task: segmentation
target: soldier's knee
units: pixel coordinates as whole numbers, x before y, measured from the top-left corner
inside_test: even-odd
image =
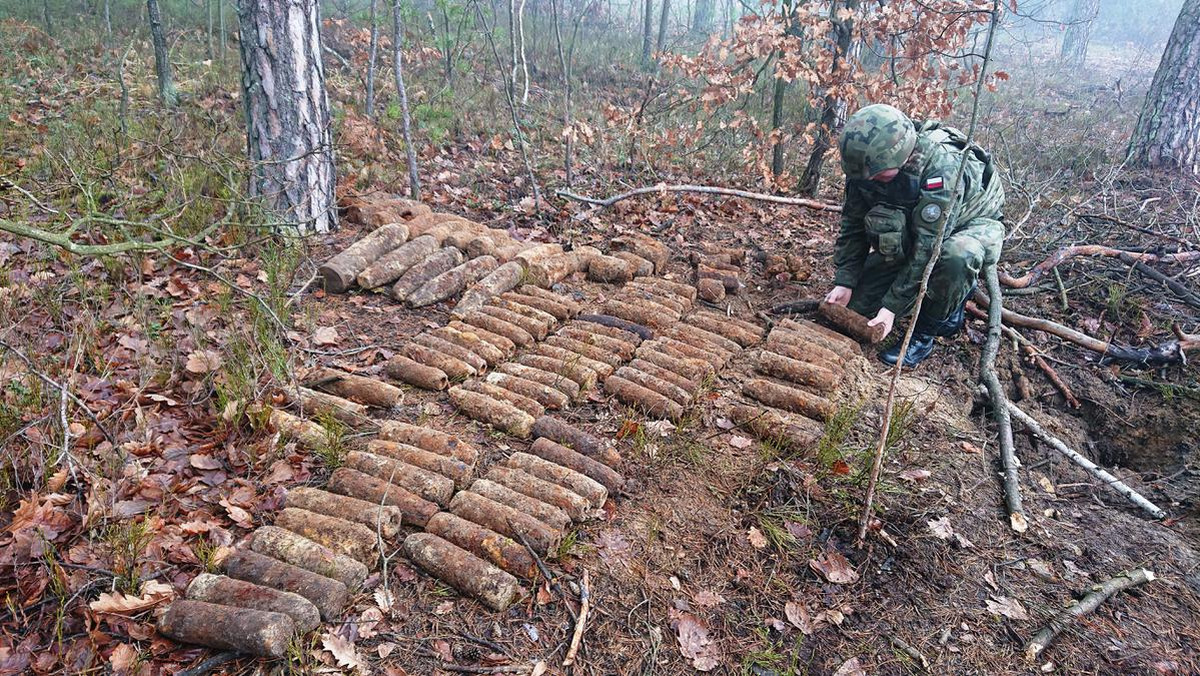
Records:
[[[982,267],[986,256],[986,250],[983,244],[972,238],[953,238],[946,242],[943,253],[938,265],[945,277],[951,278],[976,277]]]

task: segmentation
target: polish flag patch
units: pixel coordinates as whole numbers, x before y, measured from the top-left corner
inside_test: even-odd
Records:
[[[931,190],[940,189],[944,187],[944,182],[942,176],[928,178],[925,182],[925,190]]]

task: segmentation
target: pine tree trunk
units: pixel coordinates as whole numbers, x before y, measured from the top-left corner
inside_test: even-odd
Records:
[[[1065,32],[1061,49],[1060,59],[1064,64],[1077,67],[1084,64],[1094,21],[1098,13],[1099,0],[1076,0],[1072,12],[1068,27]]]
[[[160,99],[166,106],[175,106],[178,101],[178,95],[174,84],[164,30],[157,0],[147,0],[148,13],[156,64],[156,72]]]
[[[303,234],[328,232],[338,227],[335,206],[335,173],[330,114],[323,69],[318,0],[243,0],[238,4],[243,92],[247,122],[247,148],[252,167],[249,194],[260,200],[271,216],[277,230]]]
[[[1175,168],[1194,176],[1200,176],[1200,0],[1185,0],[1155,75],[1132,136],[1128,153],[1131,163],[1142,166]]]
[[[411,128],[411,119],[403,73],[403,22],[401,4],[401,0],[394,0],[393,7],[393,26],[394,72],[401,105],[402,121],[402,129],[407,159],[409,177],[410,193],[411,199],[420,200],[420,182],[415,150]]]
[[[367,117],[375,118],[375,91],[376,63],[378,43],[377,0],[370,0],[369,18],[370,26],[370,32],[366,84],[366,93],[365,110]]]
[[[642,60],[644,65],[649,65],[652,47],[653,4],[653,0],[645,0],[644,10],[643,33]]]

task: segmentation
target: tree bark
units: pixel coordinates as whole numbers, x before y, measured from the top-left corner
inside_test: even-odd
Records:
[[[670,0],[662,0],[662,4],[656,44],[656,52],[661,53],[664,49],[670,10]]]
[[[408,168],[410,193],[411,199],[420,200],[420,182],[415,149],[412,136],[411,119],[403,73],[403,23],[400,0],[394,0],[393,7],[393,27],[394,31],[393,48],[395,78],[401,104],[402,120],[402,129],[405,146]]]
[[[642,60],[644,65],[649,65],[652,48],[653,1],[654,0],[645,0],[643,23],[643,33]]]
[[[1186,0],[1180,12],[1140,114],[1128,151],[1129,160],[1135,165],[1153,167],[1170,167],[1194,176],[1200,175],[1200,0]]]
[[[840,108],[843,104],[836,95],[828,94],[824,97],[822,113],[811,155],[799,183],[799,189],[802,194],[815,195],[819,185],[821,168],[826,154],[832,145]],[[834,1],[830,7],[830,16],[832,21],[834,47],[830,78],[836,80],[841,69],[848,67],[846,57],[850,49],[853,32],[853,19],[840,20],[836,19],[837,11],[842,7],[853,10],[857,8],[860,0],[846,0],[841,3]]]
[[[782,125],[783,109],[787,84],[786,80],[776,77],[774,84],[771,125],[772,131],[779,130]],[[781,138],[776,138],[772,148],[772,160],[771,169],[774,177],[778,177],[783,173],[784,163],[784,145]]]
[[[713,12],[715,0],[697,0],[695,7],[694,19],[691,29],[694,33],[705,34],[709,33],[712,28],[714,12]]]
[[[1068,26],[1065,32],[1061,48],[1060,59],[1063,64],[1078,67],[1084,64],[1094,22],[1098,12],[1099,0],[1075,0]]]
[[[575,42],[578,32],[579,22],[575,22],[575,31],[572,35],[572,40],[570,48],[570,56],[564,49],[561,32],[559,10],[557,0],[551,0],[551,9],[556,43],[564,85],[564,106],[563,110],[564,126],[564,168],[567,186],[572,187],[574,182],[573,163],[573,155],[575,131],[573,126],[571,105],[572,101],[571,62]]]
[[[365,111],[368,117],[375,118],[375,88],[376,62],[378,43],[377,0],[370,0],[369,15],[370,31],[366,85],[366,92]]]
[[[174,84],[164,30],[157,0],[147,0],[147,4],[150,27],[155,57],[159,97],[166,106],[175,106],[178,101],[178,95]]]
[[[243,68],[242,82],[247,122],[247,150],[253,167],[249,189],[250,196],[263,201],[277,230],[306,234],[327,232],[338,227],[335,206],[335,170],[328,99],[321,56],[320,18],[318,0],[242,0],[238,8],[241,38],[239,42]]]

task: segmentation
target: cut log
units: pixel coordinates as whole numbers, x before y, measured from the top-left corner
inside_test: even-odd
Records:
[[[713,349],[718,349],[728,352],[731,356],[740,352],[742,348],[739,344],[723,336],[685,323],[673,327],[663,334],[678,340],[701,347],[706,343]]]
[[[672,383],[630,366],[623,366],[616,371],[614,375],[650,390],[657,394],[667,398],[682,407],[690,404],[692,397],[690,392]],[[626,401],[619,396],[621,400]]]
[[[432,576],[454,588],[463,594],[479,601],[494,610],[503,611],[520,596],[521,588],[516,578],[501,569],[465,550],[435,535],[427,533],[417,533],[405,538],[404,550],[407,557]]]
[[[477,373],[487,369],[487,361],[474,352],[467,348],[445,339],[431,332],[424,332],[414,337],[411,342],[450,356],[469,365]]]
[[[697,281],[696,289],[697,288],[699,297],[703,300],[715,303],[724,300],[726,296],[726,291],[725,286],[719,279],[706,278],[702,278]]]
[[[393,539],[399,531],[402,521],[402,513],[398,508],[369,502],[353,497],[341,495],[310,487],[297,487],[288,491],[285,500],[285,506],[304,510],[361,524],[386,539]]]
[[[575,522],[586,520],[592,507],[588,501],[568,488],[537,477],[523,470],[500,466],[493,466],[486,475],[486,479],[534,499],[561,509]]]
[[[801,414],[825,422],[836,413],[837,407],[826,398],[800,389],[765,379],[757,378],[746,383],[743,391],[749,396],[766,405]]]
[[[656,271],[661,272],[665,269],[670,257],[670,250],[662,243],[648,236],[637,233],[631,233],[612,238],[611,243],[614,250],[631,252],[642,258],[652,262]]]
[[[755,325],[743,322],[734,318],[703,312],[694,312],[689,317],[686,323],[704,330],[721,335],[734,341],[744,348],[759,343],[763,338],[763,329]]]
[[[222,575],[200,573],[189,583],[185,596],[190,600],[259,611],[265,611],[283,614],[291,618],[297,630],[302,633],[307,633],[321,624],[321,617],[317,608],[306,597]]]
[[[468,324],[458,320],[451,320],[446,327],[467,335],[468,340],[480,339],[499,350],[507,358],[516,352],[516,346],[513,341],[503,336],[479,327]]]
[[[667,346],[656,341],[649,341],[638,348],[636,355],[639,358],[679,374],[694,382],[701,383],[712,373],[712,367],[708,362],[688,357],[672,350]]]
[[[440,242],[434,237],[426,235],[416,237],[377,259],[357,275],[357,284],[364,289],[375,289],[393,283],[412,267],[437,251],[440,247]]]
[[[544,335],[556,326],[558,322],[553,315],[533,307],[507,300],[502,294],[501,296],[494,298],[490,301],[488,307],[501,308],[538,322],[544,326],[545,330],[541,332],[539,340],[544,338]]]
[[[403,390],[382,381],[330,368],[315,368],[306,373],[306,383],[310,387],[369,406],[381,408],[393,408],[403,399]]]
[[[269,422],[270,426],[284,437],[294,439],[302,446],[311,450],[323,448],[328,442],[329,435],[325,428],[314,422],[302,419],[296,416],[281,410],[273,409],[270,414]]]
[[[526,284],[516,290],[523,295],[536,297],[551,301],[563,306],[567,309],[569,317],[573,317],[581,312],[581,306],[577,301],[564,294],[555,293],[554,291],[542,288],[532,284]]]
[[[521,410],[535,418],[545,414],[545,407],[533,399],[483,380],[471,380],[461,385],[463,389],[483,395],[498,401],[507,403]]]
[[[313,604],[324,621],[333,621],[339,617],[346,605],[349,595],[346,585],[339,581],[246,549],[237,549],[224,559],[222,567],[227,575],[232,578],[299,595]]]
[[[369,421],[367,407],[338,396],[301,387],[286,387],[279,390],[289,404],[305,416],[328,415],[350,425],[359,425]]]
[[[543,297],[510,291],[500,295],[501,299],[537,309],[551,315],[558,321],[564,321],[570,318],[573,314],[568,306],[555,300],[551,300]]]
[[[255,530],[252,536],[250,547],[255,552],[327,577],[342,582],[348,589],[355,590],[361,588],[368,574],[367,566],[355,559],[338,553],[310,539],[280,527],[264,526]]]
[[[358,498],[374,504],[397,507],[402,513],[404,523],[423,527],[430,517],[439,511],[438,505],[419,496],[397,485],[350,468],[343,467],[334,471],[326,487],[329,491]]]
[[[483,359],[488,367],[493,367],[508,358],[502,350],[481,339],[478,334],[471,332],[463,332],[447,326],[435,329],[430,332],[434,336],[463,347]]]
[[[454,491],[454,483],[450,478],[395,459],[366,452],[352,451],[346,455],[345,466],[403,488],[427,500],[444,507],[449,501]]]
[[[607,363],[595,360],[573,351],[569,350],[547,343],[543,343],[533,347],[532,354],[550,357],[571,365],[576,365],[594,372],[597,376],[597,380],[607,377],[615,369]]]
[[[399,421],[380,421],[379,439],[406,444],[437,454],[456,458],[469,465],[474,466],[478,458],[478,451],[469,444],[450,434],[427,427],[415,425]]]
[[[427,282],[447,271],[463,263],[464,257],[461,251],[453,247],[444,247],[429,255],[411,267],[391,286],[389,295],[396,300],[403,302],[415,291]]]
[[[421,363],[402,355],[395,355],[390,358],[385,367],[385,371],[389,377],[422,389],[437,391],[445,389],[449,386],[449,379],[446,373],[438,368]],[[434,352],[418,346],[412,346],[423,352],[433,354]],[[464,363],[462,367],[468,367]]]
[[[494,304],[497,300],[493,298],[489,303],[481,308],[479,312],[524,330],[531,337],[527,345],[543,340],[548,333],[549,327],[542,321]],[[471,314],[463,319],[469,323],[476,323],[471,318]],[[511,338],[510,334],[502,334]],[[495,330],[485,326],[489,330]]]
[[[876,343],[883,339],[884,332],[883,325],[868,326],[869,318],[863,316],[844,306],[828,303],[822,303],[818,308],[819,315],[846,334],[861,342]]]
[[[570,525],[571,519],[562,509],[514,490],[508,487],[488,479],[479,479],[474,482],[470,488],[470,492],[487,499],[506,506],[532,517],[554,531],[563,532]]]
[[[525,471],[539,478],[565,487],[584,498],[596,509],[602,507],[608,496],[608,491],[602,484],[576,471],[527,453],[518,452],[510,455],[504,462],[505,466]]]
[[[627,367],[638,371],[671,384],[687,393],[690,401],[700,387],[700,382],[688,379],[676,372],[640,358],[631,361]]]
[[[604,364],[614,368],[627,360],[618,353],[612,352],[589,341],[580,341],[561,334],[556,334],[548,337],[544,344],[566,350]]]
[[[787,357],[803,362],[826,366],[831,369],[843,371],[847,358],[811,340],[809,336],[785,330],[777,326],[769,335],[765,347],[769,350]]]
[[[470,552],[480,558],[517,577],[529,580],[536,579],[538,574],[537,563],[524,546],[508,537],[448,512],[441,512],[432,517],[426,527],[426,531]]]
[[[465,290],[454,310],[455,316],[461,316],[471,311],[478,310],[492,297],[515,288],[520,282],[524,274],[524,267],[518,261],[509,261],[498,267]]]
[[[644,325],[614,316],[605,314],[580,314],[575,318],[579,321],[593,323],[602,326],[619,329],[633,334],[644,340],[648,340],[654,337],[654,331],[650,328]]]
[[[161,634],[181,643],[196,644],[220,650],[226,650],[274,659],[284,658],[296,630],[293,620],[286,614],[241,608],[191,600],[175,600],[158,620],[157,627]]]
[[[799,414],[790,414],[773,408],[738,404],[731,407],[730,416],[735,423],[751,432],[758,438],[774,444],[792,453],[801,453],[811,451],[824,435],[823,424]]]
[[[594,257],[587,269],[587,276],[589,280],[603,283],[624,284],[632,280],[634,275],[634,270],[630,263],[623,259],[612,256],[603,255]]]
[[[530,447],[530,453],[546,460],[571,469],[595,480],[606,487],[612,495],[623,489],[625,479],[617,471],[602,463],[555,442],[547,437],[537,438]]]
[[[819,335],[822,344],[837,352],[860,357],[863,351],[857,341],[838,332],[811,321],[803,319],[782,319],[779,325],[784,328],[796,331],[813,336],[815,341]]]
[[[610,298],[603,307],[605,313],[631,322],[656,329],[664,329],[677,322],[679,317],[668,308],[660,305],[652,305],[648,303],[628,303]]]
[[[626,251],[619,251],[612,254],[613,257],[623,260],[628,264],[632,273],[633,277],[641,277],[653,275],[655,270],[655,266],[653,262],[642,257],[632,252]]]
[[[460,293],[469,285],[474,283],[496,269],[499,264],[494,257],[485,255],[468,261],[434,277],[410,294],[407,299],[409,306],[416,308],[425,306],[445,300]]]
[[[535,420],[532,416],[507,402],[497,400],[485,395],[458,387],[452,387],[449,392],[451,401],[456,408],[472,419],[486,423],[496,428],[519,438],[527,438]]]
[[[658,418],[666,418],[676,422],[683,418],[684,410],[683,406],[670,398],[638,383],[614,374],[604,381],[604,389],[620,401],[636,408],[651,416]]]
[[[842,372],[829,369],[812,363],[808,363],[765,350],[759,353],[757,369],[761,373],[798,384],[808,386],[819,392],[829,392],[835,390],[841,379]]]
[[[508,362],[497,367],[497,372],[533,382],[552,388],[566,396],[570,400],[578,399],[580,392],[580,387],[578,383],[564,375],[514,362]]]
[[[474,467],[452,456],[432,452],[407,444],[377,439],[368,442],[367,451],[376,455],[392,458],[408,464],[449,478],[460,488],[465,487],[472,479]]]
[[[330,549],[359,561],[371,568],[378,561],[377,540],[376,533],[362,524],[297,508],[287,507],[280,511],[275,517],[275,525],[307,538]]]
[[[652,290],[660,290],[670,292],[690,302],[695,302],[697,295],[697,291],[693,286],[672,280],[659,277],[652,278],[643,278],[636,280],[632,283],[633,288],[646,288]]]
[[[479,373],[474,366],[458,358],[415,342],[409,342],[402,347],[403,356],[411,360],[432,368],[440,372],[450,380],[457,381],[462,381]],[[400,371],[392,372],[392,362],[389,362],[388,373],[394,377],[404,380],[404,373]],[[436,374],[431,374],[437,383]],[[419,374],[423,377],[427,374]]]
[[[508,506],[489,499],[470,491],[463,491],[456,495],[450,506],[450,511],[460,517],[483,526],[519,541],[523,539],[540,555],[544,556],[549,552],[556,551],[561,542],[560,531],[552,528],[535,517]]]
[[[324,289],[328,292],[343,293],[353,285],[358,274],[380,257],[403,244],[409,238],[409,228],[402,224],[392,223],[378,228],[356,242],[329,260],[318,269],[318,277],[322,280]]]
[[[552,386],[505,373],[491,372],[485,378],[486,382],[532,400],[546,408],[554,410],[563,409],[569,406],[570,400],[567,394]]]
[[[516,324],[485,312],[482,310],[466,313],[462,318],[463,323],[480,328],[508,339],[519,347],[525,347],[536,342],[534,336],[524,329],[520,324]]]
[[[621,356],[625,359],[631,358],[635,349],[642,341],[639,336],[626,331],[588,322],[577,322],[573,321],[559,329],[558,334],[587,343],[596,345]]]
[[[598,438],[563,421],[549,416],[543,416],[536,421],[532,431],[534,436],[547,438],[614,468],[618,467],[621,463],[621,458],[618,452]]]
[[[569,362],[539,354],[532,354],[526,353],[517,357],[517,364],[549,372],[562,377],[568,378],[576,384],[580,390],[588,390],[595,386],[597,381],[597,373],[573,361]]]

